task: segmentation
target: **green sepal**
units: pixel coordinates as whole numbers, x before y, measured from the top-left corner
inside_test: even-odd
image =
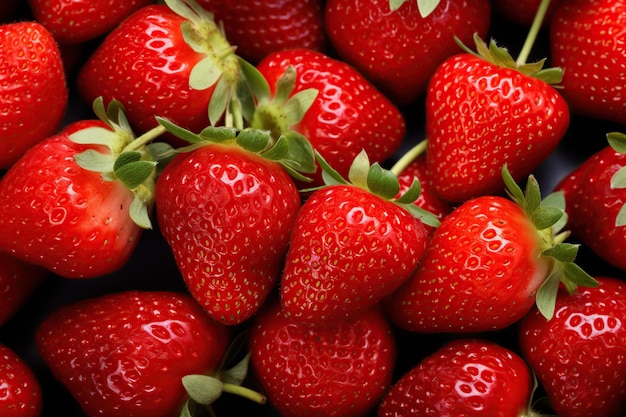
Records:
[[[154,190],[149,189],[142,184],[136,190],[134,198],[129,208],[129,215],[135,224],[144,229],[151,229],[152,227],[150,216],[149,208],[151,208],[153,202],[151,196],[154,196]]]
[[[576,264],[572,262],[563,263],[563,273],[567,280],[572,283],[576,285],[585,287],[589,287],[593,288],[598,286],[599,282],[586,272],[582,268]]]
[[[115,158],[112,154],[107,154],[91,149],[85,151],[75,155],[74,158],[77,164],[82,168],[91,171],[103,173],[109,173],[113,172],[115,163]],[[113,179],[111,176],[106,179]]]
[[[165,127],[168,132],[180,139],[189,143],[196,143],[204,141],[199,135],[177,125],[171,122],[167,119],[162,117],[157,116],[156,119],[161,126]]]
[[[426,18],[434,11],[439,4],[441,0],[417,0],[418,9],[422,18]],[[389,5],[392,12],[400,8],[407,0],[389,0]]]
[[[220,378],[222,382],[234,385],[242,385],[248,373],[251,354],[247,353],[239,362],[232,367],[224,371],[220,374]]]
[[[390,171],[381,167],[378,163],[374,163],[370,168],[367,177],[367,187],[375,194],[385,199],[392,199],[400,192],[400,185],[397,176]]]
[[[547,320],[551,320],[554,314],[557,295],[561,280],[561,272],[553,270],[546,280],[542,284],[538,290],[536,297],[536,305],[539,311]]]
[[[223,390],[223,382],[216,378],[208,375],[193,374],[189,375],[185,375],[182,379],[182,383],[190,398],[197,403],[201,405],[209,405],[216,401],[222,394]]]
[[[319,165],[322,170],[322,175],[325,185],[345,185],[349,183],[340,175],[323,157],[318,151],[315,151],[315,155]]]
[[[144,160],[125,164],[121,166],[114,171],[117,178],[128,188],[132,190],[137,187],[154,174],[156,165],[156,162]]]
[[[568,221],[568,216],[565,210],[566,204],[565,196],[563,191],[555,191],[544,197],[541,204],[544,206],[552,207],[561,210],[562,214],[560,218],[557,222],[552,225],[552,232],[555,234],[562,230],[566,225]]]
[[[281,135],[288,139],[289,146],[288,150],[290,155],[285,159],[296,168],[300,173],[309,174],[316,172],[317,168],[314,151],[312,146],[308,139],[303,135],[294,131],[288,131]]]
[[[553,258],[559,261],[568,263],[570,262],[574,262],[578,253],[579,245],[567,243],[561,243],[554,246],[543,251],[541,255]]]
[[[617,152],[625,154],[626,152],[626,134],[619,132],[611,132],[606,135],[609,145]]]
[[[79,130],[69,135],[70,139],[77,144],[98,145],[109,147],[112,142],[117,141],[118,133],[112,130],[101,127],[97,127],[90,127]]]
[[[270,101],[270,88],[266,78],[262,75],[258,69],[247,61],[239,57],[239,62],[240,70],[243,76],[244,83],[249,89],[254,97],[259,101]]]
[[[419,198],[422,189],[421,184],[418,178],[414,176],[414,179],[411,185],[400,197],[396,199],[396,203],[401,204],[412,204]]]
[[[205,127],[199,134],[200,141],[218,143],[222,143],[230,141],[237,141],[237,129],[231,127],[221,126],[217,127],[213,126]]]
[[[440,226],[440,221],[437,216],[432,213],[413,203],[401,204],[395,202],[406,210],[414,217],[418,219],[423,223],[431,227],[436,228]]]
[[[541,206],[531,213],[531,220],[537,229],[540,230],[546,229],[554,225],[562,218],[564,213],[563,210],[553,207],[545,206]]]
[[[616,227],[620,227],[626,225],[626,204],[624,204],[620,209],[617,216],[616,217],[615,225]]]
[[[216,126],[228,108],[232,93],[235,87],[225,76],[219,79],[211,97],[208,108],[208,113],[209,121],[212,126]]]
[[[215,85],[223,74],[223,70],[216,65],[212,57],[205,57],[193,66],[190,72],[189,83],[190,88],[197,90],[205,90]]]
[[[616,172],[613,175],[610,180],[610,185],[611,189],[617,189],[626,188],[626,166],[621,168]]]
[[[267,149],[271,141],[271,137],[269,131],[264,131],[259,129],[247,128],[239,133],[236,138],[236,143],[243,148],[251,152],[259,153]]]
[[[263,157],[269,160],[276,161],[281,161],[285,160],[289,158],[289,139],[282,134],[273,146],[262,153]]]
[[[283,112],[287,117],[287,125],[292,126],[298,124],[304,117],[306,113],[317,97],[319,91],[316,89],[310,88],[298,92],[289,98],[283,107]]]
[[[349,169],[348,176],[348,182],[365,189],[368,189],[370,167],[371,167],[368,155],[363,149],[354,159]]]

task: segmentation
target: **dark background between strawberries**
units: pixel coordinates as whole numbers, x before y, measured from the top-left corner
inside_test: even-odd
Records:
[[[34,341],[35,330],[45,317],[60,306],[82,299],[130,289],[186,291],[168,247],[157,229],[145,232],[138,247],[127,265],[114,274],[87,280],[71,280],[55,276],[48,278],[16,315],[0,329],[0,342],[12,348],[29,364],[36,374],[42,387],[44,404],[44,417],[63,415],[67,417],[85,417],[84,413],[63,386],[55,380],[39,356]],[[543,195],[547,195],[562,178],[589,156],[607,145],[605,134],[612,131],[625,131],[626,127],[598,120],[572,115],[570,127],[566,136],[557,149],[534,173],[541,184]],[[397,330],[398,361],[395,373],[396,379],[448,340],[464,336],[451,334],[431,335],[414,334]],[[277,417],[277,412],[269,405],[258,405],[226,395],[214,405],[219,416],[257,416]],[[495,38],[499,45],[508,47],[515,57],[523,42],[526,30],[494,14],[489,36]],[[408,133],[401,152],[423,139],[424,111],[421,102],[403,109],[408,126]],[[605,275],[623,277],[624,273],[604,263],[583,246],[579,252],[578,263],[594,276]],[[515,325],[501,331],[471,336],[487,337],[513,350],[518,352],[516,329]],[[93,118],[90,106],[80,101],[75,95],[71,95],[66,122],[86,118]],[[539,36],[528,62],[549,56],[548,35],[544,30]],[[82,52],[85,58],[90,51],[89,47]],[[69,84],[72,89],[74,79],[70,77]],[[97,40],[92,42],[93,47],[97,44]]]

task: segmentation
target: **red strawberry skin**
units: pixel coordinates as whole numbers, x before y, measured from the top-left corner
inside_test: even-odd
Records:
[[[380,309],[371,309],[358,318],[346,321],[329,322],[321,326],[312,327],[300,324],[283,315],[279,305],[274,303],[258,317],[250,333],[251,366],[270,402],[283,417],[353,417],[364,416],[374,408],[390,384],[396,357],[396,344],[388,322]]]
[[[274,286],[279,277],[291,230],[301,203],[299,194],[292,179],[281,166],[238,148],[221,145],[208,145],[188,154],[182,154],[168,165],[157,180],[156,201],[158,224],[173,253],[179,269],[191,293],[214,319],[229,324],[237,324],[243,322],[256,312]]]
[[[7,346],[0,344],[0,394],[0,414],[4,417],[41,417],[43,409],[41,387],[35,375],[29,366],[12,349]]]
[[[95,146],[76,144],[68,136],[81,129],[95,126],[106,127],[103,122],[92,120],[74,122],[60,133],[45,140],[28,151],[5,175],[0,182],[0,228],[4,231],[0,236],[0,249],[26,261],[37,264],[68,278],[84,278],[104,275],[119,270],[126,262],[137,245],[142,229],[133,222],[128,213],[128,209],[134,198],[132,192],[117,181],[106,181],[99,173],[82,169],[76,162],[73,156],[88,149],[99,149]]]
[[[299,48],[304,48],[322,52],[326,47],[326,39],[323,20],[323,1],[317,0],[197,0],[200,5],[215,14],[215,20],[223,23],[228,41],[237,48],[237,54],[252,63],[258,63],[269,54],[283,50]]]
[[[87,2],[80,0],[28,0],[29,5],[35,19],[50,31],[58,43],[69,44],[82,43],[105,34],[116,26],[126,17],[140,8],[152,4],[153,0],[116,0],[104,2],[93,1]]]
[[[187,395],[180,379],[189,374],[208,374],[216,369],[228,344],[228,329],[210,319],[189,295],[169,292],[127,291],[84,300],[61,308],[47,317],[37,330],[37,345],[39,353],[54,375],[70,392],[89,416],[129,417],[140,416],[168,417],[179,414]]]
[[[378,410],[378,417],[454,417],[458,416],[471,417],[514,417],[523,416],[531,397],[532,379],[529,367],[522,358],[512,351],[491,341],[478,339],[456,339],[447,343],[410,370],[397,381],[385,396]]]
[[[494,196],[484,196],[466,202],[457,208],[443,220],[429,242],[425,253],[417,270],[386,302],[391,318],[399,327],[418,332],[474,332],[501,329],[521,319],[534,305],[536,292],[544,280],[549,269],[549,264],[539,259],[539,245],[537,231],[520,207],[506,198]]]
[[[622,188],[611,188],[611,179],[618,170],[626,165],[626,155],[614,150],[610,145],[591,156],[562,179],[555,189],[564,193],[568,218],[568,229],[589,248],[602,259],[619,268],[626,269],[626,228],[622,226],[616,226],[615,222],[621,207],[626,199],[626,190]]]
[[[459,54],[447,60],[439,66],[429,84],[426,102],[427,167],[435,189],[445,201],[462,202],[482,195],[503,193],[504,187],[500,169],[505,163],[516,182],[523,179],[555,149],[569,126],[570,115],[566,102],[555,89],[543,81],[523,74],[516,70],[496,66],[479,57],[469,54]]]
[[[365,189],[350,185],[335,185],[315,191],[307,200],[300,211],[293,231],[282,277],[280,293],[284,313],[301,323],[318,324],[353,317],[384,298],[400,286],[414,271],[426,247],[428,233],[422,223],[402,208],[371,193]]]
[[[19,22],[0,25],[0,78],[2,82],[0,89],[0,99],[3,107],[0,113],[0,169],[7,169],[28,149],[57,131],[65,114],[68,100],[68,90],[59,48],[50,32],[40,24],[35,22]]]
[[[43,268],[21,260],[4,252],[0,252],[0,326],[10,319],[39,286],[49,274],[47,270]]]
[[[577,292],[571,295],[561,288],[557,300],[555,316],[547,322],[536,309],[521,322],[519,329],[519,340],[522,353],[533,369],[546,392],[556,413],[561,417],[601,417],[620,416],[626,408],[626,331],[626,285],[623,280],[610,277],[597,277],[600,284],[597,288],[579,287]]]
[[[626,65],[626,43],[624,39],[623,29],[626,24],[626,0],[573,0],[560,2],[551,21],[550,36],[550,46],[553,65],[563,67],[562,93],[568,102],[572,112],[586,116],[626,124],[626,96],[623,91],[622,83],[615,81],[622,79]]]
[[[274,95],[277,80],[282,76],[290,64],[295,68],[297,76],[293,93],[310,88],[318,89],[318,96],[300,122],[291,128],[304,135],[329,164],[347,179],[349,168],[354,159],[362,150],[366,151],[371,161],[383,162],[398,150],[406,133],[406,125],[401,111],[351,66],[322,53],[306,49],[296,49],[272,54],[258,64],[257,68],[267,80]],[[320,168],[317,172],[311,176],[314,181],[307,187],[323,184]]]
[[[81,96],[87,103],[91,103],[98,97],[102,96],[106,104],[115,99],[123,104],[128,118],[138,134],[156,126],[155,116],[165,117],[187,129],[197,132],[209,125],[208,116],[208,104],[214,87],[204,90],[194,90],[189,85],[189,78],[192,67],[203,58],[203,54],[194,51],[183,39],[180,26],[185,19],[174,12],[166,5],[151,5],[142,8],[131,15],[112,31],[107,36],[81,68],[78,77],[78,90]]]
[[[326,2],[325,21],[330,41],[342,59],[351,64],[381,89],[385,95],[398,105],[402,106],[415,102],[425,93],[428,81],[440,63],[460,50],[454,39],[454,35],[466,44],[471,43],[473,34],[478,33],[481,37],[486,35],[490,22],[490,2],[486,0],[442,0],[435,10],[426,18],[421,17],[415,1],[407,1],[398,9],[392,12],[389,5],[389,0],[375,0],[364,2],[357,0],[330,0]]]

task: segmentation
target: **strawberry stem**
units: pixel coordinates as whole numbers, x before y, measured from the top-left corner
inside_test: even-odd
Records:
[[[526,62],[534,44],[538,34],[541,28],[548,8],[551,0],[542,0],[535,15],[533,22],[530,28],[522,48],[518,57],[516,61],[516,65],[519,66],[526,64]]]
[[[149,143],[159,136],[167,131],[165,127],[159,124],[159,125],[146,132],[129,143],[124,149],[124,151],[134,151]]]
[[[427,140],[424,139],[399,158],[397,162],[391,167],[390,171],[397,176],[409,165],[422,154],[426,151],[427,144]]]
[[[255,402],[259,404],[265,404],[267,400],[266,396],[258,392],[243,386],[229,383],[224,383],[222,388],[224,392],[234,394],[247,399]]]

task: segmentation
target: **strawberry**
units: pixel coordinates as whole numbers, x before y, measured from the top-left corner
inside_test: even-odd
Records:
[[[399,110],[368,81],[350,66],[323,53],[305,49],[296,49],[271,54],[258,64],[257,68],[269,85],[254,91],[257,105],[249,118],[251,126],[287,134],[295,132],[305,136],[311,144],[341,175],[346,176],[353,160],[364,149],[373,161],[383,162],[397,151],[406,133],[405,121]],[[321,169],[317,169],[310,186],[323,184],[321,177]]]
[[[351,417],[364,416],[374,409],[390,384],[396,357],[396,343],[389,324],[380,309],[375,308],[352,320],[335,322],[331,321],[315,327],[306,326],[287,317],[282,313],[278,303],[272,303],[257,317],[249,335],[251,369],[267,395],[269,403],[275,407],[282,417]]]
[[[529,405],[533,383],[529,367],[521,357],[509,349],[488,340],[461,338],[448,342],[403,375],[392,387],[383,399],[378,410],[378,417],[428,416],[501,417],[518,417],[525,416]]]
[[[417,270],[385,303],[392,319],[399,327],[416,332],[476,332],[502,329],[520,320],[536,303],[546,317],[552,317],[556,293],[560,280],[571,285],[595,285],[596,281],[573,263],[579,246],[562,242],[568,236],[567,232],[558,233],[563,224],[562,196],[555,194],[541,201],[539,187],[533,176],[528,177],[525,195],[505,168],[503,174],[511,199],[498,196],[481,196],[463,203],[444,218],[432,237]]]
[[[626,44],[623,29],[626,24],[626,2],[622,0],[573,0],[560,2],[555,11],[550,30],[550,47],[553,64],[563,68],[562,93],[574,113],[590,117],[626,124],[626,96],[623,91],[622,83],[615,81],[623,79],[626,62]]]
[[[21,260],[14,257],[6,253],[0,252],[0,326],[10,319],[39,286],[48,275],[47,271],[43,268]]]
[[[547,82],[558,82],[560,71],[553,69],[542,70],[543,62],[521,65],[515,62],[507,52],[492,41],[488,47],[480,38],[475,38],[478,55],[470,52],[455,55],[441,64],[434,74],[430,82],[426,99],[426,133],[428,144],[426,153],[428,170],[435,189],[446,201],[461,202],[482,195],[501,193],[503,186],[500,170],[506,163],[513,178],[518,181],[528,175],[556,148],[569,126],[570,115],[565,99]]]
[[[155,116],[166,117],[176,123],[195,132],[220,120],[229,104],[235,85],[239,81],[238,59],[209,13],[192,0],[169,0],[164,4],[150,5],[142,8],[132,14],[107,35],[78,73],[78,90],[83,99],[90,103],[101,95],[106,103],[114,99],[124,104],[128,119],[136,131],[143,132],[157,125]]]
[[[560,288],[554,317],[548,322],[535,309],[519,325],[519,340],[521,351],[535,372],[555,411],[561,417],[616,417],[621,415],[626,408],[626,364],[623,359],[626,355],[626,285],[623,280],[602,276],[596,279],[601,284],[596,288],[580,288],[571,294],[564,286]]]
[[[89,1],[79,0],[27,0],[35,20],[47,28],[58,42],[64,44],[73,44],[86,42],[107,33],[115,27],[126,17],[140,8],[152,4],[153,0],[138,0],[124,1],[120,0],[105,2],[94,0]]]
[[[106,114],[102,101],[96,101],[93,108],[101,120],[82,120],[72,123],[61,132],[44,140],[32,148],[10,168],[0,182],[0,209],[4,215],[0,218],[0,249],[26,261],[45,267],[64,277],[73,278],[95,277],[116,271],[124,265],[137,245],[142,229],[151,227],[149,213],[154,197],[155,162],[144,142],[165,130],[160,127],[138,139],[134,137],[119,106],[114,102]]]
[[[569,220],[568,225],[573,235],[580,240],[602,259],[619,268],[626,269],[626,210],[623,205],[626,200],[626,184],[623,179],[626,172],[626,135],[614,131],[608,135],[611,146],[607,146],[589,157],[561,180],[555,189],[564,192]]]
[[[218,367],[229,343],[229,329],[210,319],[193,299],[185,294],[163,291],[136,291],[130,290],[86,299],[62,307],[46,317],[37,330],[36,339],[38,351],[55,378],[66,387],[88,416],[130,417],[139,416],[167,417],[180,415],[184,406],[193,407],[186,390],[197,399],[202,383],[216,382]],[[230,388],[224,383],[224,392]]]
[[[67,107],[68,93],[67,85],[59,49],[51,33],[38,22],[18,22],[0,25],[0,78],[2,82],[0,89],[0,100],[2,104],[0,115],[0,169],[7,169],[29,148],[56,132],[61,123]]]
[[[263,1],[257,0],[197,0],[201,6],[214,13],[216,21],[223,23],[228,41],[237,48],[237,54],[252,63],[257,63],[271,53],[286,49],[303,48],[315,50],[320,52],[326,49],[326,37],[323,25],[323,2],[319,0],[306,0],[302,1],[286,0]]]
[[[402,106],[415,102],[425,93],[428,81],[440,63],[459,51],[454,39],[455,35],[464,42],[470,42],[474,33],[485,37],[490,23],[490,4],[488,0],[442,0],[438,1],[408,0],[374,0],[363,3],[358,0],[328,0],[326,4],[325,21],[329,39],[341,58],[361,72],[395,103]]]
[[[26,362],[8,346],[0,344],[0,414],[4,417],[40,417],[43,411],[41,387],[34,373]]]
[[[415,182],[405,194],[397,199],[399,184],[397,178],[391,172],[383,170],[377,163],[370,166],[366,153],[362,152],[354,161],[349,174],[350,182],[346,181],[320,157],[320,162],[334,181],[327,186],[317,189],[309,196],[299,212],[292,233],[282,276],[280,292],[282,307],[285,315],[301,323],[314,324],[344,320],[359,314],[381,300],[399,287],[415,270],[426,247],[428,233],[419,217],[425,213],[412,203],[419,193],[419,182]]]
[[[227,324],[239,324],[251,317],[265,300],[279,277],[291,230],[301,204],[300,195],[290,174],[288,155],[282,153],[290,141],[284,137],[274,144],[268,133],[251,128],[240,132],[229,127],[203,129],[200,135],[177,130],[181,138],[196,143],[175,157],[162,171],[157,181],[156,194],[157,219],[162,233],[170,247],[183,278],[192,295],[214,319]],[[163,121],[171,129],[172,125]],[[309,148],[311,161],[313,156]]]

